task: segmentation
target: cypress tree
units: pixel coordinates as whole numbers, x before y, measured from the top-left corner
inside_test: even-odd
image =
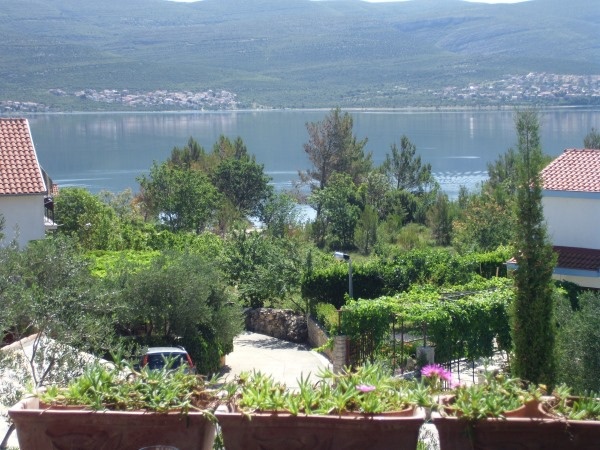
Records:
[[[517,191],[515,236],[515,257],[518,267],[515,274],[516,293],[511,313],[514,350],[513,372],[519,377],[534,383],[541,383],[552,386],[555,379],[555,331],[553,319],[552,275],[556,260],[547,232],[543,214],[542,199],[542,182],[540,174],[544,161],[540,143],[538,114],[533,111],[523,111],[516,114],[516,128],[518,136]]]

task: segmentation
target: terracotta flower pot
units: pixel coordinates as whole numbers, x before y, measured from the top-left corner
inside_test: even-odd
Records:
[[[41,409],[37,398],[32,397],[21,401],[8,411],[10,417],[15,423],[20,450],[138,450],[143,447],[160,444],[173,446],[181,450],[212,450],[217,427],[201,414],[196,412],[184,414],[174,412],[166,414],[142,412],[108,411],[98,412],[70,407]]]
[[[448,416],[438,413],[432,413],[433,423],[438,430],[441,450],[477,449],[496,450],[516,449],[523,450],[590,450],[599,448],[600,438],[600,422],[594,421],[568,421],[559,419],[546,413],[539,402],[533,401],[515,410],[506,412],[504,418],[492,418],[476,420],[468,420],[458,417]]]
[[[237,412],[232,412],[220,408],[215,412],[223,434],[224,445],[227,450],[266,450],[299,449],[324,450],[335,449],[355,449],[386,450],[392,448],[398,450],[416,450],[419,430],[425,419],[424,410],[412,408],[401,412],[372,415],[351,414],[347,415],[325,415],[296,416],[281,412],[244,414]]]

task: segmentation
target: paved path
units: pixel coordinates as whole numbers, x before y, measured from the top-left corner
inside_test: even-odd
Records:
[[[332,366],[325,357],[306,346],[292,343],[264,335],[245,331],[234,339],[234,351],[226,356],[226,364],[222,371],[224,379],[231,380],[242,372],[255,370],[270,375],[277,381],[285,383],[287,387],[292,389],[297,387],[297,381],[301,373],[305,376],[311,373],[313,378],[321,369]]]

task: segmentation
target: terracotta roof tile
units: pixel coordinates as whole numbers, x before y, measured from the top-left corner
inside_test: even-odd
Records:
[[[558,260],[557,267],[564,268],[596,271],[600,271],[600,250],[583,248],[555,246],[553,248],[558,255]]]
[[[547,190],[566,191],[589,192],[600,192],[600,150],[585,149],[581,150],[575,149],[567,149],[559,157],[554,160],[540,173],[543,181],[543,188]]]
[[[558,257],[556,268],[573,269],[595,271],[600,271],[600,250],[584,248],[559,246],[553,246],[553,250],[557,253]],[[507,261],[507,264],[519,265],[514,257]]]
[[[41,172],[27,120],[20,118],[0,118],[0,195],[32,194],[45,193],[46,189]]]

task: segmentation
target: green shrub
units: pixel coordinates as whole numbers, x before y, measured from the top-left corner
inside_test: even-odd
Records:
[[[305,274],[301,282],[301,292],[303,297],[315,302],[322,302],[331,303],[335,308],[339,308],[345,304],[345,296],[348,292],[348,265],[339,263],[333,264],[323,269],[314,269],[310,274]]]
[[[586,391],[600,391],[600,379],[598,375],[600,371],[600,293],[584,292],[578,298],[579,309],[574,310],[568,297],[564,294],[556,299],[556,318],[558,325],[556,348],[557,346],[557,382],[565,383],[572,387],[575,393],[582,394]]]
[[[109,274],[114,274],[122,267],[126,265],[130,268],[133,267],[140,267],[138,268],[148,267],[153,259],[161,254],[157,251],[135,251],[131,250],[121,251],[109,251],[96,250],[86,254],[91,261],[91,265],[90,269],[92,274],[100,278],[104,278]]]
[[[195,253],[202,253],[212,258],[215,258],[220,255],[223,248],[223,242],[221,238],[214,233],[206,232],[200,234],[183,232],[174,233],[174,232],[167,230],[158,231],[154,229],[148,238],[148,246],[154,250],[169,251],[185,251]]]
[[[479,274],[485,278],[500,277],[505,277],[507,274],[507,268],[506,263],[512,256],[513,252],[512,248],[506,246],[502,246],[493,251],[482,253],[473,253],[468,256],[474,258],[477,265]]]
[[[137,271],[124,271],[119,278],[114,281],[121,289],[119,314],[115,319],[120,330],[128,330],[135,335],[140,343],[150,344],[183,345],[197,364],[199,372],[205,374],[214,372],[218,367],[220,356],[231,349],[233,338],[242,330],[242,318],[240,308],[234,304],[215,261],[200,254],[187,253],[164,255],[154,259],[149,266]]]
[[[572,282],[560,280],[556,280],[555,285],[564,292],[567,296],[571,304],[572,309],[575,310],[579,309],[579,303],[578,299],[581,294],[590,290],[591,289],[584,288]]]
[[[316,303],[311,306],[311,314],[314,319],[326,330],[329,335],[333,335],[339,327],[339,314],[337,310],[334,305],[327,303],[319,302],[321,303]]]
[[[414,284],[432,284],[438,286],[464,285],[481,276],[488,278],[495,275],[496,271],[505,275],[504,263],[508,258],[508,249],[501,249],[490,253],[460,255],[445,249],[419,249],[406,252],[399,252],[361,262],[353,262],[353,287],[355,298],[373,299],[385,295],[393,295],[407,291]],[[302,294],[305,298],[318,302],[328,302],[339,308],[345,304],[345,295],[348,291],[348,266],[336,261],[323,268],[315,269],[302,278]]]

